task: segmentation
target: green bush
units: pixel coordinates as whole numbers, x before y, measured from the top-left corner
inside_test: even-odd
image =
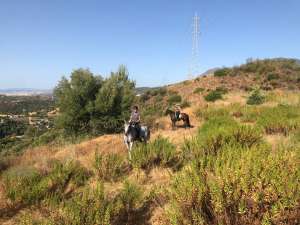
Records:
[[[225,86],[220,86],[216,88],[216,91],[221,93],[222,94],[227,94],[229,92],[228,88],[224,87]]]
[[[99,179],[106,181],[114,181],[116,180],[123,175],[124,175],[126,168],[126,163],[124,159],[121,155],[113,153],[101,154],[97,153],[95,154],[94,169],[96,170],[96,174]]]
[[[204,92],[206,90],[204,88],[198,87],[194,89],[193,93],[195,94],[199,94]]]
[[[262,109],[259,116],[257,120],[257,125],[263,127],[265,131],[267,134],[282,133],[282,134],[287,135],[292,131],[300,127],[300,111],[298,107],[292,106],[284,106],[280,105],[276,107],[267,107]]]
[[[123,185],[123,189],[122,189],[117,197],[118,201],[119,201],[121,206],[120,209],[120,214],[123,214],[126,219],[126,223],[132,220],[133,219],[132,216],[135,210],[137,210],[141,204],[143,199],[143,194],[141,188],[135,184],[128,181],[125,181]]]
[[[251,224],[255,223],[278,224],[282,223],[293,224],[294,219],[292,214],[296,213],[300,198],[299,191],[300,184],[299,175],[299,168],[297,164],[299,157],[294,150],[290,149],[279,148],[276,152],[272,151],[271,147],[266,145],[257,145],[247,148],[240,146],[228,145],[215,155],[208,155],[197,158],[187,167],[173,179],[170,197],[171,199],[171,205],[168,211],[171,224]]]
[[[222,77],[226,76],[230,73],[230,69],[226,68],[221,68],[223,69],[219,69],[214,72],[214,76],[217,77]]]
[[[268,75],[267,78],[268,81],[274,80],[279,78],[279,75],[275,73],[272,73]]]
[[[247,104],[252,105],[258,105],[264,103],[265,99],[265,98],[261,93],[259,89],[255,89],[257,90],[254,90],[250,96],[248,97]]]
[[[168,100],[168,104],[171,105],[175,104],[176,103],[180,103],[182,101],[182,97],[178,94],[173,94],[169,96]]]
[[[195,113],[198,118],[202,119],[207,120],[211,118],[225,116],[229,116],[230,112],[229,108],[225,107],[220,108],[212,107],[208,107],[206,108],[201,108],[197,109]]]
[[[167,139],[160,136],[158,138],[146,145],[141,144],[136,146],[132,151],[131,154],[131,163],[133,167],[145,169],[149,169],[155,165],[168,166],[172,166],[174,162],[175,160],[176,162],[176,149],[174,145]]]
[[[143,123],[150,127],[153,127],[155,124],[156,119],[161,116],[162,116],[163,110],[164,105],[161,103],[159,102],[155,104],[146,105],[142,107],[141,112],[141,116],[143,119]]]
[[[219,91],[215,90],[211,91],[204,97],[205,100],[211,102],[215,102],[215,101],[223,98],[222,95],[223,94]]]
[[[62,195],[67,185],[72,184],[76,186],[80,186],[83,185],[89,176],[88,172],[76,163],[70,162],[63,164],[58,161],[53,161],[51,165],[51,169],[49,173],[43,174],[36,169],[32,167],[14,167],[4,172],[3,176],[3,180],[6,196],[12,201],[16,203],[31,204],[37,203],[45,198],[49,195],[54,194]]]
[[[183,157],[188,160],[205,155],[215,155],[222,150],[224,146],[231,145],[235,145],[244,147],[249,148],[255,145],[262,143],[262,133],[260,129],[254,128],[250,126],[240,125],[234,120],[231,117],[225,116],[219,117],[212,118],[205,122],[199,130],[197,135],[194,139],[186,140],[183,146]]]
[[[113,202],[105,196],[103,184],[98,184],[95,190],[86,189],[80,193],[77,194],[73,197],[65,202],[64,206],[62,210],[63,211],[62,224],[79,225],[83,224],[88,225],[100,224],[102,225],[111,224],[112,218],[111,218],[114,213],[117,209],[113,207]]]

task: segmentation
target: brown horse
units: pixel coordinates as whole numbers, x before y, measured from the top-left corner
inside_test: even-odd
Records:
[[[167,109],[165,113],[167,115],[169,115],[172,122],[172,128],[174,129],[176,126],[176,122],[182,120],[184,123],[184,127],[187,128],[187,127],[190,128],[192,127],[190,123],[189,116],[188,114],[184,113],[180,113],[180,117],[181,118],[177,119],[175,112],[169,109]]]

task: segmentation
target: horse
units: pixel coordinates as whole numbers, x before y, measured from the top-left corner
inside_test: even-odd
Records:
[[[175,112],[168,108],[165,113],[167,115],[169,115],[172,122],[172,129],[174,129],[176,125],[176,122],[182,120],[184,123],[184,127],[186,128],[190,128],[192,127],[190,123],[189,116],[188,114],[184,113],[180,113],[180,117],[181,118],[177,119]]]
[[[134,125],[125,121],[124,122],[124,142],[129,152],[129,158],[131,158],[131,152],[133,145],[133,144],[135,141],[139,141],[144,143],[147,144],[147,143],[150,138],[150,131],[148,127],[146,126],[142,126],[141,125],[140,130],[139,134],[137,130],[134,126]]]

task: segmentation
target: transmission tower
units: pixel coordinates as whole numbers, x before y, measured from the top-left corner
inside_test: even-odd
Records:
[[[193,29],[192,34],[192,54],[190,67],[189,72],[189,79],[193,79],[195,76],[199,75],[199,37],[200,33],[199,26],[199,17],[196,12],[193,18],[192,29]]]

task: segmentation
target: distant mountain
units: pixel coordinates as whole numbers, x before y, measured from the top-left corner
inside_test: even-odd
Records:
[[[3,95],[8,95],[13,96],[11,95],[23,96],[40,95],[51,95],[53,91],[54,90],[46,89],[41,89],[23,88],[10,88],[8,89],[0,89],[0,94]]]

